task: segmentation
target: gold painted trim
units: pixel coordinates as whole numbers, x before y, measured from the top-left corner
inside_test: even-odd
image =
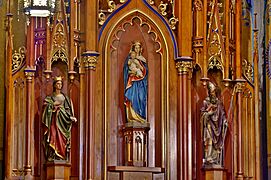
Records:
[[[167,15],[167,11],[166,13],[168,3],[163,3],[165,2],[161,1],[158,7],[159,10],[162,15],[165,16]]]
[[[243,75],[244,75],[246,79],[252,83],[253,83],[253,75],[254,71],[253,67],[251,63],[245,59],[243,59],[242,64],[242,69]]]
[[[148,0],[148,2],[150,5],[154,5],[154,1],[152,0]]]
[[[109,6],[108,12],[110,12],[110,13],[114,11],[116,9],[116,5],[114,1],[112,0],[107,0],[108,2],[108,8]]]
[[[25,62],[26,56],[26,49],[23,45],[22,47],[20,47],[18,51],[16,49],[12,55],[12,71],[13,73],[20,69],[23,65],[24,60]]]

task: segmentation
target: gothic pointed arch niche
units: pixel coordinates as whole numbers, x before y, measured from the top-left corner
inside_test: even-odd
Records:
[[[96,119],[102,119],[99,125],[103,130],[97,132],[101,132],[103,138],[104,150],[105,153],[100,155],[104,158],[104,171],[104,176],[110,176],[107,166],[124,166],[124,142],[122,130],[125,124],[124,97],[123,69],[124,63],[129,53],[131,46],[134,41],[140,41],[142,45],[143,49],[142,55],[147,59],[148,71],[147,116],[147,120],[150,124],[150,129],[148,138],[147,157],[147,167],[157,167],[164,168],[169,167],[170,161],[166,161],[166,157],[169,157],[168,144],[172,142],[177,143],[175,138],[169,139],[169,126],[173,126],[173,134],[177,125],[171,125],[176,123],[176,90],[171,86],[177,86],[174,82],[177,78],[177,76],[174,59],[174,49],[171,37],[165,26],[161,20],[153,14],[148,14],[148,16],[143,12],[149,9],[145,7],[141,10],[137,9],[125,14],[124,10],[119,14],[112,18],[101,34],[99,52],[102,52],[100,56],[100,61],[97,66],[97,91],[96,102],[101,102],[96,104]],[[177,150],[172,147],[171,151],[173,155],[177,155]],[[169,98],[169,91],[170,87],[172,96]],[[173,112],[170,116],[169,109]],[[98,98],[103,96],[104,99]],[[165,176],[162,172],[160,175]]]

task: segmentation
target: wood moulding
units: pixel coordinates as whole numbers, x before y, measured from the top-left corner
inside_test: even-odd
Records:
[[[165,168],[157,167],[142,167],[126,166],[108,166],[108,171],[119,172],[148,172],[157,173],[161,173],[165,172]]]

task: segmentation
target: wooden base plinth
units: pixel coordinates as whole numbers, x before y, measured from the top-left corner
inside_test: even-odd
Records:
[[[125,126],[124,130],[125,148],[125,165],[128,166],[133,166],[146,167],[147,165],[147,147],[148,131],[150,130],[149,123],[144,124],[140,123],[127,123]]]
[[[225,169],[221,167],[211,167],[209,168],[210,167],[202,169],[205,171],[205,180],[227,180],[227,174]]]
[[[154,180],[158,179],[160,180],[164,180],[164,168],[154,167],[140,167],[122,166],[109,166],[108,169],[108,176],[110,180],[150,180]]]
[[[70,180],[71,168],[71,164],[70,164],[65,161],[54,161],[52,162],[47,162],[46,165],[46,174],[47,180],[61,180],[59,179],[66,180]]]

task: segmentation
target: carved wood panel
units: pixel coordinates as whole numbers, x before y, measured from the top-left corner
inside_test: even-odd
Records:
[[[24,165],[25,155],[25,125],[26,113],[25,109],[26,103],[26,83],[24,78],[22,75],[18,75],[20,76],[15,77],[13,83],[14,86],[13,91],[13,123],[12,130],[13,128],[12,139],[12,170],[12,176],[16,176],[18,177],[23,176]]]

